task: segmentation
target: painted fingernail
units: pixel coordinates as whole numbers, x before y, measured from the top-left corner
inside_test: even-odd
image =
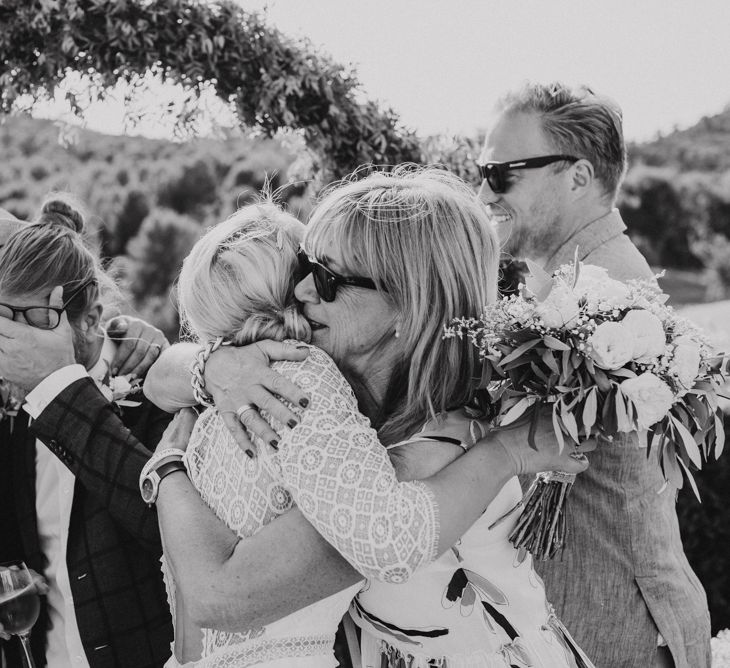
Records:
[[[298,424],[296,420],[292,419],[291,419],[287,422],[287,426],[292,429]]]
[[[245,452],[247,456],[251,459],[255,458],[254,457],[254,454],[252,450],[250,449],[246,449]]]
[[[278,451],[278,445],[279,441],[275,439],[271,439],[269,442],[270,445],[273,449]]]
[[[307,408],[309,404],[309,399],[307,398],[303,398],[299,400],[299,405],[303,408]]]

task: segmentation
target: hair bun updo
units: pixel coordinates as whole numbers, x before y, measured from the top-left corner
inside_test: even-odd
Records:
[[[46,200],[42,206],[41,212],[36,222],[38,224],[55,225],[68,228],[77,233],[81,234],[84,229],[84,217],[80,210],[80,205],[73,201],[73,198],[65,194],[55,193]]]

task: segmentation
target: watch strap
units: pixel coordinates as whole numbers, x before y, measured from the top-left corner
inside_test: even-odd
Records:
[[[178,448],[166,448],[161,451],[155,452],[143,467],[140,476],[140,481],[147,476],[154,470],[156,470],[163,461],[170,459],[181,461],[185,456],[185,451]]]
[[[158,484],[168,475],[177,471],[183,471],[187,474],[187,468],[182,460],[174,459],[173,460],[167,461],[161,464],[156,470],[156,472],[159,478]]]

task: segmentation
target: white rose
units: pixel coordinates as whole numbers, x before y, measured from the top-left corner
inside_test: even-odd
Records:
[[[648,311],[633,309],[626,314],[621,323],[628,331],[634,346],[632,358],[638,362],[647,364],[653,361],[664,353],[666,345],[666,336],[661,320]]]
[[[589,356],[599,368],[615,370],[623,367],[632,359],[633,347],[633,341],[621,323],[607,321],[598,326],[588,340],[589,348],[588,352]]]
[[[568,328],[574,324],[579,314],[580,309],[578,303],[577,297],[569,287],[562,282],[556,284],[548,295],[546,299],[537,306],[536,313],[548,328]]]
[[[677,373],[678,379],[685,389],[689,389],[693,386],[699,372],[700,358],[700,350],[698,344],[689,336],[683,335],[676,338],[673,343],[674,348],[670,370]]]
[[[593,265],[581,264],[578,280],[574,289],[578,295],[584,295],[589,302],[610,302],[612,306],[620,308],[628,305],[630,290],[625,284],[609,277],[608,272],[605,268]]]
[[[622,393],[631,400],[636,409],[638,426],[639,429],[647,429],[661,420],[669,411],[675,398],[669,386],[652,373],[646,372],[637,377],[624,380],[620,386]]]

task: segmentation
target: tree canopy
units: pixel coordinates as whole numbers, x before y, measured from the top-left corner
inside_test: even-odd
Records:
[[[419,141],[413,132],[403,127],[395,113],[364,97],[355,74],[317,51],[308,41],[289,39],[258,14],[246,12],[229,0],[207,3],[194,0],[4,0],[0,5],[0,63],[0,110],[8,113],[23,94],[36,99],[52,94],[72,71],[85,75],[92,81],[96,97],[102,98],[120,81],[132,83],[152,72],[164,81],[179,84],[195,95],[208,87],[234,108],[242,125],[259,127],[269,137],[284,127],[301,131],[323,179],[339,178],[364,163],[386,165],[406,161],[420,161]],[[77,113],[83,114],[86,103],[70,95],[69,100]]]

